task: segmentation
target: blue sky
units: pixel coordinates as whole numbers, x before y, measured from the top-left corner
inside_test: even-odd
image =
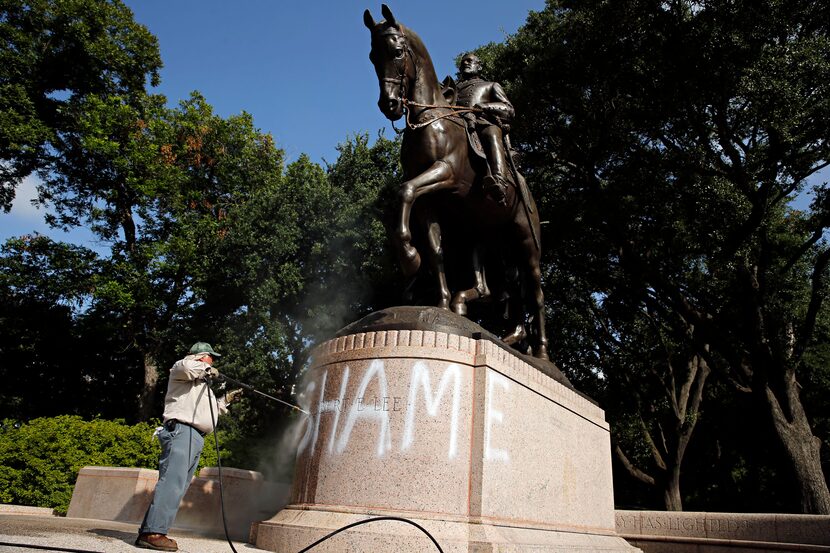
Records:
[[[336,145],[355,133],[368,132],[373,136],[381,130],[391,134],[390,125],[377,108],[378,83],[368,58],[369,34],[363,23],[363,13],[368,7],[376,20],[381,20],[381,1],[332,0],[327,2],[284,0],[248,0],[236,2],[213,0],[125,0],[138,21],[158,37],[164,67],[157,92],[165,95],[173,106],[196,89],[202,93],[220,116],[227,116],[248,111],[259,129],[271,133],[290,161],[305,153],[318,163],[336,160]],[[430,50],[439,76],[456,73],[453,61],[458,54],[491,41],[501,41],[523,24],[529,11],[543,9],[545,0],[454,0],[450,2],[431,0],[387,2],[398,20],[417,32]],[[0,213],[0,240],[35,231],[95,248],[92,236],[81,229],[68,235],[50,230],[43,222],[43,213],[30,205],[36,182],[32,176],[20,186],[11,214]]]
[[[214,0],[126,0],[136,19],[158,37],[164,67],[157,92],[165,95],[172,106],[197,89],[222,117],[249,111],[257,127],[272,134],[290,162],[306,152],[317,163],[336,160],[336,145],[354,133],[367,132],[372,136],[382,130],[391,137],[390,125],[377,108],[378,83],[368,58],[369,34],[363,23],[363,13],[368,7],[376,20],[381,20],[381,1],[332,0],[327,2],[286,0],[246,0],[238,2]],[[433,0],[388,2],[397,19],[418,33],[430,50],[439,78],[456,72],[453,61],[458,54],[492,41],[500,41],[523,25],[529,11],[543,9],[545,0],[455,0],[448,2]],[[50,230],[43,222],[43,213],[30,205],[36,182],[32,176],[19,187],[11,214],[0,213],[0,240],[34,231],[93,247],[100,247],[89,232],[79,228],[68,235]],[[826,171],[810,180],[823,183],[830,171]]]

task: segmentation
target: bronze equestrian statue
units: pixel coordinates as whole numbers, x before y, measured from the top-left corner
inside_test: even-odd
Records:
[[[405,127],[401,149],[401,160],[404,176],[399,192],[400,205],[394,237],[404,275],[414,276],[421,267],[421,252],[413,243],[412,218],[425,234],[424,244],[420,245],[438,282],[440,298],[438,307],[466,314],[466,301],[485,298],[489,295],[484,268],[487,259],[500,256],[504,295],[512,297],[510,316],[519,322],[505,341],[511,344],[523,339],[527,322],[534,357],[548,359],[540,262],[540,222],[535,204],[507,149],[499,118],[508,121],[512,116],[512,107],[500,87],[479,79],[480,64],[462,64],[457,106],[450,103],[437,79],[433,64],[425,46],[416,33],[397,22],[388,6],[382,5],[383,22],[375,22],[368,9],[364,14],[364,23],[371,32],[370,59],[376,71],[380,88],[379,109],[392,122],[405,117]],[[445,269],[443,228],[452,229],[451,235],[464,237],[462,244],[470,257],[469,270],[474,273],[475,287],[458,292],[451,298]],[[466,113],[475,129],[481,132],[482,149],[474,148],[477,137],[468,137]]]

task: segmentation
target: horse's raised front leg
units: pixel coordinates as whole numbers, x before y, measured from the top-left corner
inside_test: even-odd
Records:
[[[399,193],[400,204],[399,223],[396,233],[396,239],[398,244],[401,267],[406,276],[410,276],[416,273],[420,267],[421,259],[419,254],[415,247],[411,245],[412,236],[410,228],[410,220],[412,207],[416,199],[423,194],[449,187],[453,184],[451,167],[445,162],[439,159],[426,171],[411,179],[402,183]]]

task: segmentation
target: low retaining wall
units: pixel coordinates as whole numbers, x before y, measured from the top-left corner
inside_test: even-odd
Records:
[[[830,516],[816,515],[712,513],[700,512],[631,511],[617,510],[616,515],[616,529],[618,534],[646,553],[727,553],[830,552]]]
[[[85,467],[80,470],[67,513],[67,517],[107,520],[140,524],[151,501],[158,477],[158,471],[140,468],[100,467]],[[266,481],[260,472],[222,467],[225,510],[230,537],[235,540],[248,540],[252,523],[268,519],[286,505],[290,491],[290,484],[279,484]],[[220,505],[218,478],[218,468],[205,466],[193,479],[181,503],[173,527],[216,536],[224,536]]]
[[[645,553],[830,553],[830,516],[785,514],[753,514],[616,510],[615,517],[617,534]],[[138,468],[98,467],[84,467],[79,474],[68,511],[67,517],[107,520],[140,524],[152,497],[158,475],[158,471]],[[226,512],[231,539],[248,540],[252,523],[267,520],[288,504],[290,485],[265,481],[261,473],[233,468],[222,468]],[[206,467],[194,478],[180,506],[173,528],[219,536],[224,535],[220,511],[217,467]]]

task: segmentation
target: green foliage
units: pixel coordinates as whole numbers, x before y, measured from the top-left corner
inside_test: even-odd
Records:
[[[146,81],[157,84],[161,62],[156,38],[144,27],[135,23],[130,10],[119,0],[70,0],[59,2],[44,0],[3,0],[0,4],[0,136],[0,207],[9,211],[16,184],[31,172],[48,166],[58,146],[55,142],[63,133],[77,128],[72,106],[90,95],[131,97],[143,94]]]
[[[26,298],[31,301],[52,304],[63,302],[70,304],[77,304],[88,294],[94,278],[97,255],[86,248],[55,242],[47,237],[35,234],[10,239],[0,247],[0,292],[3,296],[4,303],[12,301],[16,298]]]
[[[9,309],[1,315],[7,332],[0,348],[11,355],[0,366],[4,372],[30,367],[20,385],[4,392],[6,412],[24,417],[65,412],[145,420],[159,411],[165,371],[195,339],[208,339],[224,348],[226,362],[240,368],[234,374],[260,386],[284,389],[304,367],[310,344],[373,306],[386,306],[394,288],[384,284],[391,266],[384,250],[385,234],[379,218],[397,174],[397,144],[381,138],[371,147],[366,136],[342,144],[339,160],[326,171],[303,156],[286,168],[272,137],[256,129],[249,113],[222,119],[198,92],[171,109],[164,98],[147,93],[146,84],[157,84],[160,62],[156,40],[118,0],[26,1],[9,0],[3,4],[0,39],[5,40],[0,85],[6,87],[0,109],[0,154],[7,193],[21,177],[36,169],[43,183],[38,192],[49,224],[60,229],[87,226],[110,252],[96,255],[35,238],[11,241],[3,251],[3,277],[10,285],[3,293]],[[32,397],[37,379],[56,384],[48,402]],[[37,317],[52,316],[57,323],[47,332],[38,328]],[[73,356],[60,355],[72,343]]]
[[[44,236],[34,235],[8,240],[0,249],[0,327],[0,378],[5,383],[0,391],[0,418],[11,417],[23,420],[37,416],[79,412],[69,406],[83,406],[87,397],[84,373],[66,370],[66,360],[79,361],[85,354],[79,346],[79,333],[75,326],[73,318],[92,288],[98,259],[96,254],[84,248],[57,243]],[[90,416],[102,408],[98,403]]]
[[[756,394],[755,408],[761,409],[747,425],[765,425],[790,458],[778,468],[800,467],[801,510],[830,510],[827,491],[804,473],[816,464],[792,445],[813,440],[802,414],[797,382],[823,385],[821,366],[827,366],[823,325],[827,317],[828,261],[826,189],[819,179],[812,180],[815,200],[809,210],[793,211],[787,205],[808,189],[808,177],[816,175],[830,159],[830,26],[826,4],[773,0],[757,3],[550,0],[544,10],[530,15],[525,26],[501,45],[488,45],[482,52],[493,77],[504,84],[518,114],[512,140],[522,151],[530,185],[540,199],[547,267],[546,298],[553,314],[551,331],[557,362],[582,385],[593,386],[604,405],[644,417],[648,428],[662,421],[661,388],[671,390],[676,376],[658,370],[667,363],[654,355],[665,349],[702,355],[725,383]],[[802,394],[816,415],[826,410],[826,387]],[[647,316],[661,332],[644,333],[637,320]],[[814,428],[826,432],[822,418]],[[627,401],[640,395],[648,402]]]
[[[211,280],[207,283],[205,309],[215,308],[234,298],[227,311],[214,311],[206,331],[217,332],[217,341],[226,347],[221,370],[270,394],[287,394],[306,364],[310,347],[354,319],[371,310],[387,306],[395,293],[388,275],[395,267],[384,247],[386,236],[380,217],[389,203],[387,199],[397,180],[397,143],[380,138],[371,146],[366,136],[357,136],[340,145],[338,160],[324,170],[304,156],[291,163],[273,186],[263,187],[237,211],[228,210],[227,231],[217,249]],[[263,436],[274,436],[286,409],[253,395],[233,412],[242,429],[236,443],[260,443]],[[253,456],[248,456],[244,465],[255,469]]]
[[[85,466],[107,466],[157,468],[160,449],[157,441],[152,439],[154,423],[142,423],[129,426],[120,421],[96,420],[86,421],[77,416],[60,416],[52,418],[40,418],[21,424],[5,418],[0,425],[0,502],[53,508],[59,513],[65,514],[79,470]]]

